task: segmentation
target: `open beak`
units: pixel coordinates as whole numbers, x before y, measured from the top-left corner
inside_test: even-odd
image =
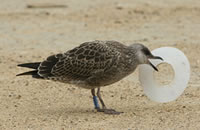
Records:
[[[163,60],[161,57],[157,56],[155,56],[151,55],[149,58],[150,59],[156,59]],[[149,63],[155,71],[159,71],[158,70],[156,67],[157,66],[154,66],[149,60]]]

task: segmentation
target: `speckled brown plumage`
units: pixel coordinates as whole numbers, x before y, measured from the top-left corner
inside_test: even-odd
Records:
[[[133,71],[136,66],[136,62],[134,60],[134,66],[130,67],[131,63],[127,62],[126,59],[130,58],[129,54],[133,54],[129,52],[128,47],[118,42],[114,41],[94,41],[92,42],[86,42],[77,47],[62,54],[53,55],[49,57],[44,61],[40,65],[38,69],[38,73],[41,77],[62,82],[71,83],[78,85],[82,87],[91,89],[96,87],[108,85],[115,82],[119,80],[130,73],[130,71]],[[132,70],[127,69],[132,67]]]

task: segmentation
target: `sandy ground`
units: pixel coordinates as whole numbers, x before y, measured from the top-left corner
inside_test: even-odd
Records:
[[[59,0],[55,1],[45,0],[41,1],[31,0],[27,1],[23,0],[2,0],[0,6],[0,108],[0,129],[30,129],[39,130],[43,129],[50,130],[56,129],[60,130],[67,129],[121,129],[144,130],[196,130],[200,129],[200,60],[199,56],[200,50],[200,0],[147,0],[120,0],[109,0],[109,2],[102,2],[102,0]],[[138,79],[138,70],[128,77],[115,84],[108,87],[102,88],[102,95],[108,107],[124,112],[123,114],[116,116],[98,113],[93,110],[92,98],[89,90],[77,88],[71,85],[54,82],[33,79],[30,77],[17,77],[14,75],[27,70],[15,67],[17,64],[27,62],[44,60],[48,56],[60,52],[64,52],[86,41],[97,40],[116,40],[128,45],[135,42],[139,42],[144,44],[152,50],[159,47],[166,46],[171,46],[181,49],[187,56],[191,65],[191,78],[188,87],[181,96],[175,101],[168,103],[160,104],[149,100],[144,94]],[[67,8],[47,8],[43,9],[39,8],[31,9],[26,7],[28,4],[49,3],[67,5]]]

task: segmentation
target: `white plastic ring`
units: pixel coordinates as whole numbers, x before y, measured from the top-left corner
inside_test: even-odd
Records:
[[[167,63],[171,65],[174,71],[175,75],[173,80],[170,84],[162,86],[161,86],[156,82],[154,77],[153,74],[154,69],[149,65],[144,64],[139,66],[139,79],[143,88],[144,92],[147,96],[149,98],[154,101],[163,103],[172,101],[178,98],[183,92],[187,86],[190,76],[190,65],[188,60],[184,53],[179,50],[175,48],[169,47],[163,47],[153,50],[152,53],[153,55],[162,57],[164,61],[158,60],[150,60],[150,62],[156,66],[162,63]]]

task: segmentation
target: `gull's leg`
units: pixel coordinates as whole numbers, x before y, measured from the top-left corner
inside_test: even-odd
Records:
[[[118,112],[113,109],[107,109],[103,100],[101,97],[100,90],[100,88],[98,88],[97,93],[97,95],[99,99],[102,106],[102,109],[96,109],[100,112],[104,112],[106,114],[113,114],[117,115],[123,112]]]
[[[95,94],[95,89],[92,89],[91,92],[93,97],[93,101],[95,108],[95,109],[99,110],[100,109],[97,96]]]
[[[105,103],[104,102],[102,98],[101,99],[100,88],[98,88],[97,92],[97,96],[99,99],[102,106],[102,109],[106,109]]]

